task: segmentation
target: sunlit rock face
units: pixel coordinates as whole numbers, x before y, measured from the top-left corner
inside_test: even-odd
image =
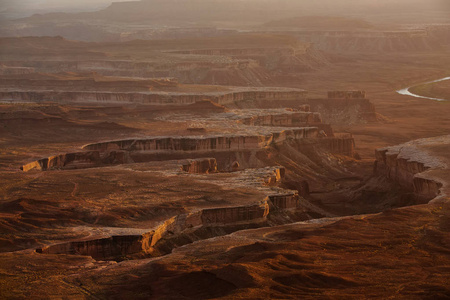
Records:
[[[182,170],[189,173],[200,174],[207,174],[214,173],[218,172],[217,162],[215,158],[206,158],[204,159],[199,159],[190,161],[189,163],[182,166]]]

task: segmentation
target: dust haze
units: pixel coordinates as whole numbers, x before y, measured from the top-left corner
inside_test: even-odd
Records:
[[[361,1],[348,0],[336,1],[327,0],[311,1],[305,1],[283,0],[279,1],[271,0],[258,1],[254,0],[225,1],[219,0],[197,0],[175,1],[143,0],[134,2],[139,2],[143,5],[151,5],[158,9],[168,6],[176,11],[173,18],[182,18],[186,11],[179,9],[198,9],[197,6],[204,7],[208,7],[207,11],[211,12],[218,9],[224,9],[228,10],[234,7],[239,9],[246,8],[270,18],[271,17],[265,14],[269,11],[276,14],[280,17],[286,17],[296,15],[303,15],[308,13],[323,14],[337,14],[349,15],[363,13],[367,15],[388,14],[399,14],[407,12],[415,12],[420,14],[426,11],[450,11],[450,4],[445,0],[434,0],[428,1],[416,0],[406,1],[408,0],[386,1],[388,0],[374,1],[367,0]],[[129,2],[133,0],[110,1],[112,0],[95,0],[91,1],[83,0],[78,1],[60,0],[23,0],[19,1],[9,0],[3,0],[0,6],[0,11],[4,14],[27,16],[37,13],[56,12],[73,12],[92,11],[105,8],[109,6],[113,3]]]
[[[348,0],[344,1],[246,0],[38,1],[0,1],[0,296],[6,299],[305,299],[326,298],[359,299],[446,299],[450,296],[449,241],[450,215],[450,6],[447,0]]]

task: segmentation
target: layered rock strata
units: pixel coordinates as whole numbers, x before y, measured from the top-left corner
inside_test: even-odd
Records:
[[[268,197],[268,202],[269,202],[273,205],[275,209],[294,209],[299,207],[300,202],[300,198],[298,194],[282,194],[278,195],[272,195]]]
[[[15,91],[6,90],[0,91],[0,100],[17,101],[33,101],[37,102],[42,101],[71,102],[100,102],[104,103],[113,102],[156,104],[192,104],[200,101],[209,100],[221,104],[230,104],[235,102],[259,100],[270,101],[295,100],[306,98],[307,92],[303,90],[294,89],[268,88],[248,88],[250,89],[240,91],[239,89],[232,90],[228,92],[222,92],[198,94],[167,92],[106,92],[84,91],[56,91],[52,90],[44,91],[33,91],[13,90]]]
[[[274,185],[279,182],[286,177],[285,176],[286,171],[284,167],[275,167],[269,176],[265,177],[264,180],[264,185],[265,185],[269,186]]]
[[[182,170],[189,173],[204,174],[214,173],[218,172],[218,168],[216,159],[214,158],[203,158],[205,159],[201,159],[191,160],[186,164],[182,166]]]
[[[333,137],[318,137],[318,128],[299,128],[275,133],[268,135],[254,136],[202,137],[158,138],[139,140],[135,139],[105,142],[87,145],[82,148],[87,151],[57,155],[41,159],[21,166],[22,171],[38,170],[43,171],[57,169],[77,169],[97,167],[120,164],[139,163],[154,161],[161,161],[191,159],[200,159],[200,161],[186,163],[182,170],[192,173],[214,172],[216,168],[222,170],[231,170],[233,162],[240,162],[249,160],[249,166],[253,166],[251,162],[257,153],[272,146],[281,145],[288,142],[293,142],[299,151],[314,151],[318,147],[328,152],[350,156],[354,156],[354,139],[350,134]],[[216,162],[209,160],[205,161],[205,157],[214,157]],[[267,186],[274,180],[268,179]]]
[[[118,260],[138,258],[145,256],[158,256],[170,253],[173,248],[204,238],[208,238],[250,227],[258,227],[267,226],[266,220],[271,212],[271,208],[276,211],[298,207],[300,198],[297,194],[272,195],[260,204],[235,207],[228,207],[205,209],[194,213],[178,215],[167,220],[154,230],[142,235],[128,235],[83,241],[76,241],[48,246],[36,249],[36,253],[47,254],[66,254],[90,256],[97,260]],[[220,228],[226,228],[225,232]]]
[[[293,127],[297,127],[308,126],[317,127],[319,131],[323,131],[325,135],[330,137],[334,136],[333,130],[330,124],[326,124],[322,123],[321,113],[304,111],[302,112],[298,112],[282,114],[261,115],[252,117],[246,118],[239,120],[239,123],[252,126],[272,126]],[[305,105],[305,107],[309,110],[310,105]]]
[[[228,150],[260,149],[268,146],[272,144],[282,143],[288,139],[296,139],[313,138],[317,137],[318,132],[318,128],[314,127],[304,127],[276,132],[267,135],[249,136],[222,136],[200,137],[166,137],[146,139],[134,139],[105,142],[87,145],[83,147],[84,150],[99,151],[119,150],[136,151],[197,151]]]
[[[133,253],[139,253],[148,247],[150,237],[151,239],[151,234],[143,234],[145,235],[114,236],[107,238],[84,241],[76,241],[60,244],[50,246],[36,249],[36,253],[51,254],[64,254],[90,256],[97,260],[102,260],[119,259]]]
[[[321,123],[322,121],[320,113],[312,112],[294,112],[296,113],[277,114],[269,115],[255,116],[248,118],[243,119],[238,122],[246,125],[255,126],[297,126],[303,124],[317,123]]]
[[[83,77],[83,74],[79,74],[77,78],[72,79],[71,77],[64,74],[60,74],[61,79],[53,79],[48,75],[42,74],[42,79],[30,78],[22,78],[19,76],[5,76],[1,77],[0,86],[3,89],[14,89],[18,87],[22,87],[33,88],[34,91],[58,90],[59,91],[73,91],[78,88],[81,91],[112,91],[124,89],[127,90],[141,90],[148,91],[154,88],[173,88],[178,86],[177,80],[173,78],[163,78],[131,79],[118,77],[100,77],[99,79],[87,77]],[[18,70],[16,71],[31,69],[29,68],[0,68],[0,76],[3,71],[1,70]],[[75,73],[72,77],[76,77]]]
[[[426,139],[414,141],[400,145],[376,150],[376,160],[374,166],[374,174],[384,176],[394,181],[407,190],[411,191],[419,200],[426,201],[432,200],[438,196],[443,185],[439,178],[430,175],[433,170],[449,168],[445,163],[435,156],[431,156],[426,149],[427,143],[435,144],[436,138],[432,139]],[[449,136],[447,136],[447,142],[437,139],[437,144],[441,147],[447,147],[448,152]]]
[[[133,162],[126,151],[110,151],[101,153],[100,151],[87,151],[85,152],[67,153],[48,157],[23,165],[20,169],[27,172],[33,169],[43,171],[55,169],[78,169],[94,167],[105,165],[123,164]]]

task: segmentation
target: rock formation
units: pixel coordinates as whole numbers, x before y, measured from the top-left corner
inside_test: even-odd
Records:
[[[282,194],[280,195],[272,195],[268,197],[268,201],[277,209],[294,209],[299,207],[299,195],[297,194]]]
[[[90,256],[97,260],[117,260],[128,255],[139,253],[145,250],[146,246],[151,235],[145,234],[146,235],[114,236],[107,238],[84,241],[74,241],[36,249],[36,253],[47,254],[64,254]]]
[[[443,184],[436,176],[430,176],[432,170],[447,168],[447,165],[437,157],[429,155],[426,147],[431,147],[436,144],[441,146],[449,144],[448,140],[449,136],[445,137],[426,139],[414,141],[400,145],[376,150],[376,159],[374,167],[375,174],[382,175],[394,181],[404,188],[410,191],[420,200],[431,200],[435,198],[440,194],[440,190]]]
[[[240,122],[247,125],[256,126],[296,126],[309,124],[320,123],[322,122],[321,118],[320,113],[312,112],[294,112],[296,113],[270,115],[256,116],[240,120]]]
[[[97,260],[116,260],[131,259],[135,257],[140,258],[144,256],[159,256],[168,253],[174,248],[201,239],[195,232],[206,232],[206,238],[226,233],[219,228],[230,226],[231,232],[238,230],[252,224],[257,227],[268,226],[265,222],[271,211],[271,206],[275,211],[298,208],[299,198],[297,194],[282,194],[280,195],[272,195],[260,204],[236,207],[228,207],[205,209],[194,213],[178,215],[165,221],[153,231],[140,235],[127,235],[83,241],[75,241],[48,246],[36,249],[37,254],[66,254],[90,256]]]
[[[110,165],[181,159],[202,159],[183,166],[183,170],[193,173],[214,172],[216,163],[222,170],[238,171],[241,165],[237,157],[247,154],[264,150],[269,147],[295,142],[300,151],[314,151],[318,147],[330,153],[347,155],[351,157],[355,154],[354,149],[354,138],[349,134],[342,134],[335,137],[318,137],[318,127],[307,127],[285,130],[267,135],[251,136],[222,136],[200,137],[169,137],[146,139],[137,139],[113,141],[86,145],[83,152],[70,153],[57,155],[41,159],[24,165],[20,168],[26,172],[32,170],[39,170],[43,171],[55,169],[77,169],[106,166]],[[204,156],[208,157],[213,156],[217,161],[204,160]],[[268,179],[269,186],[273,180]]]
[[[275,167],[270,175],[264,179],[264,184],[270,186],[270,185],[274,185],[276,184],[285,178],[285,175],[286,171],[284,167]]]
[[[218,172],[217,162],[215,158],[207,158],[203,159],[198,159],[189,161],[188,164],[186,164],[182,166],[182,170],[189,173],[201,174],[205,174],[214,173]]]
[[[317,137],[318,129],[314,127],[305,127],[285,130],[266,135],[252,136],[222,136],[200,137],[166,137],[147,139],[137,139],[114,141],[86,145],[82,149],[94,151],[124,150],[131,151],[199,151],[225,150],[261,149],[272,144],[281,143],[288,139],[297,139],[312,138]]]
[[[219,104],[231,104],[236,102],[258,100],[268,101],[297,100],[306,98],[307,91],[295,89],[270,88],[250,89],[246,91],[235,91],[199,94],[164,92],[143,92],[139,93],[135,92],[83,91],[27,91],[19,90],[11,91],[7,88],[0,92],[0,100],[17,101],[42,101],[71,102],[94,102],[107,103],[112,102],[133,103],[156,104],[192,104],[200,101],[209,100]]]
[[[309,112],[306,111],[302,112],[297,112],[281,114],[260,115],[242,119],[239,122],[246,125],[255,126],[269,126],[292,127],[301,127],[308,126],[317,127],[321,131],[325,132],[327,136],[334,136],[333,130],[330,124],[326,124],[322,123],[321,114],[316,112]],[[309,109],[310,105],[305,105],[303,109]]]
[[[101,153],[98,151],[87,151],[83,152],[69,153],[53,156],[35,161],[22,166],[21,169],[25,172],[32,170],[38,170],[43,171],[55,169],[77,169],[101,166],[102,165],[107,165],[122,164],[131,162],[126,151],[110,151]]]

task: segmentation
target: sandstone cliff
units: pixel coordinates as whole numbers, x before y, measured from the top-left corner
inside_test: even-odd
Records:
[[[436,144],[442,147],[448,146],[448,136],[446,137],[426,139],[414,141],[400,145],[376,150],[376,159],[374,167],[375,174],[382,175],[396,182],[401,186],[414,193],[419,200],[432,200],[438,196],[443,185],[443,181],[436,176],[433,176],[434,170],[444,169],[448,168],[446,164],[436,156],[431,155],[426,147],[434,148]]]
[[[102,165],[107,165],[122,164],[132,162],[128,155],[128,153],[124,151],[109,151],[106,153],[101,153],[98,151],[88,151],[84,152],[68,153],[49,157],[38,160],[22,166],[21,169],[25,172],[32,170],[38,170],[43,171],[55,169],[77,169],[101,166]]]
[[[217,162],[215,158],[206,158],[204,159],[198,159],[189,161],[189,163],[182,166],[182,170],[189,173],[206,174],[218,172]]]
[[[167,220],[154,230],[141,235],[127,235],[83,241],[75,241],[48,246],[36,249],[37,254],[66,254],[90,256],[97,260],[117,260],[139,258],[147,256],[158,256],[170,253],[172,249],[198,240],[226,234],[245,228],[267,226],[266,220],[271,212],[271,206],[274,212],[281,210],[298,208],[299,198],[297,194],[271,195],[260,204],[237,207],[227,207],[207,209],[192,213],[178,215]]]
[[[273,144],[281,143],[288,139],[296,139],[313,138],[317,137],[318,129],[315,127],[307,127],[303,128],[297,128],[289,130],[285,130],[267,135],[251,136],[223,136],[201,137],[165,137],[141,140],[137,139],[113,141],[87,145],[82,148],[88,150],[106,151],[111,150],[144,151],[199,151],[222,150],[260,149]]]
[[[205,100],[209,100],[219,104],[229,104],[242,101],[262,100],[267,101],[273,100],[277,101],[286,100],[295,100],[304,99],[307,93],[306,91],[294,89],[269,88],[253,89],[250,88],[242,91],[238,89],[228,92],[206,93],[191,93],[145,92],[138,93],[134,92],[106,92],[84,91],[24,91],[20,89],[13,91],[5,90],[0,92],[0,100],[17,101],[33,101],[38,102],[45,101],[68,102],[114,102],[133,103],[156,104],[191,104]]]

